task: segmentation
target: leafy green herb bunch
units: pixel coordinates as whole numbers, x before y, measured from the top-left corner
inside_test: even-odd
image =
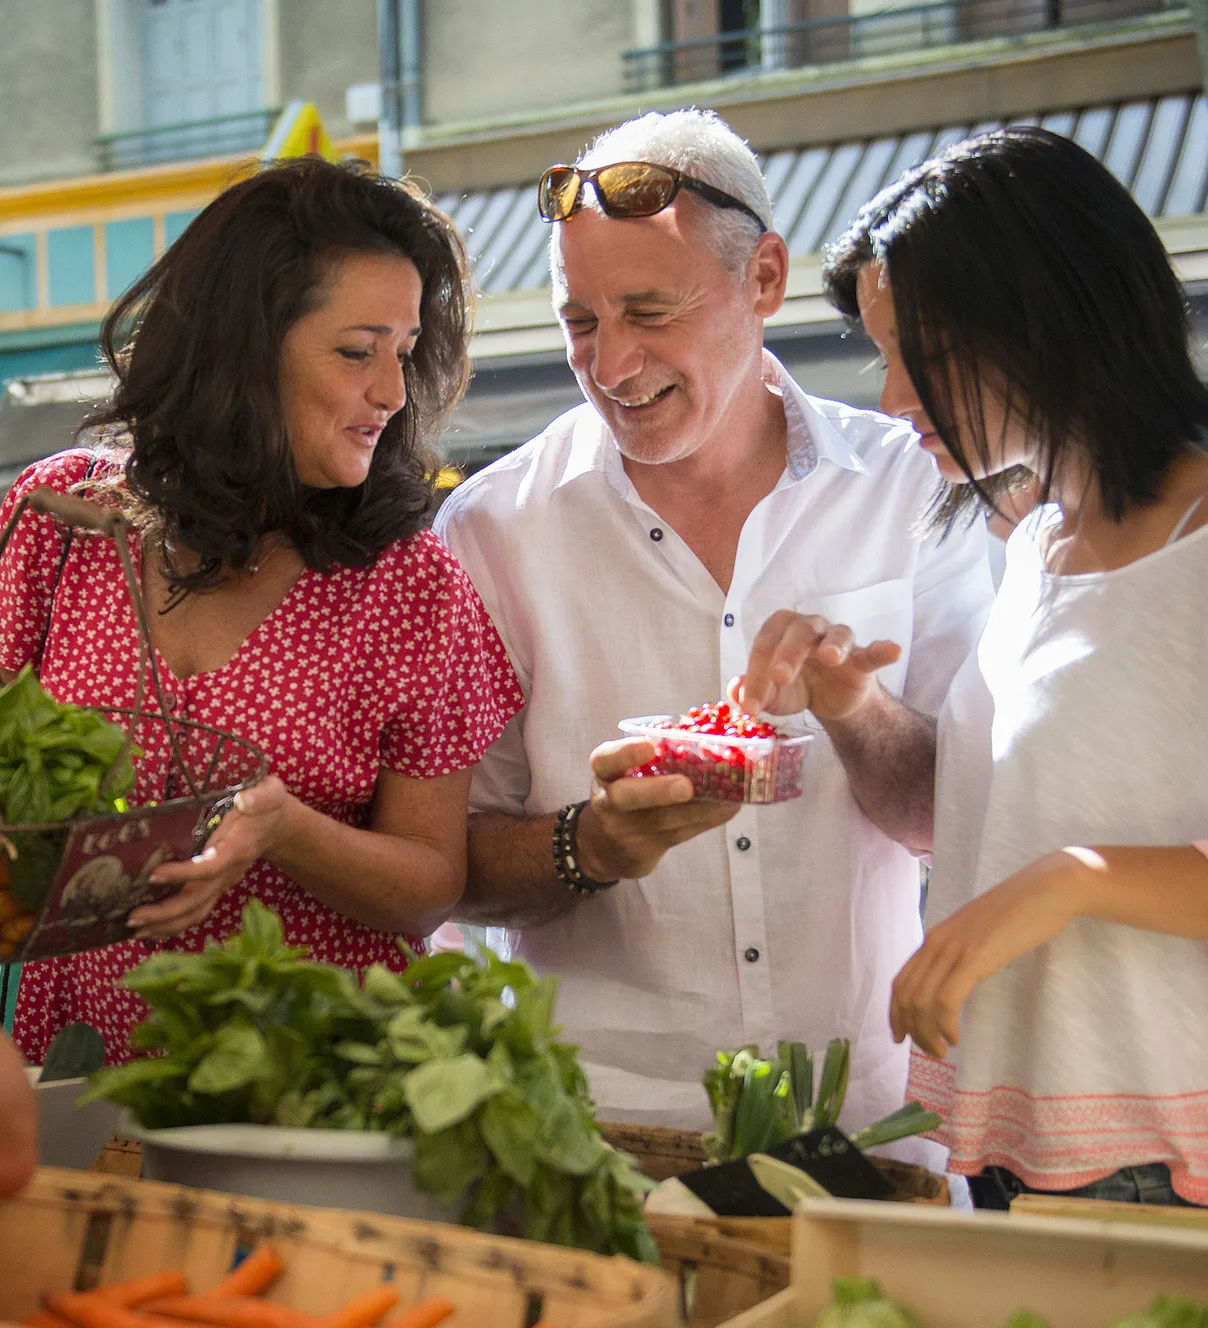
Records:
[[[41,687],[29,664],[0,691],[0,801],[6,821],[13,824],[69,820],[83,813],[102,813],[125,809],[120,799],[134,784],[134,774],[129,751],[114,771],[126,736],[121,728],[105,720],[95,709],[56,702]],[[103,798],[99,787],[112,770]]]
[[[850,1041],[839,1037],[828,1042],[816,1093],[814,1089],[814,1058],[803,1043],[781,1041],[775,1057],[763,1058],[753,1043],[732,1052],[720,1051],[702,1079],[715,1120],[715,1129],[701,1139],[709,1160],[714,1163],[732,1161],[765,1151],[797,1134],[835,1125],[842,1109],[850,1074]],[[851,1144],[862,1150],[938,1128],[941,1123],[939,1116],[914,1101],[850,1136]]]
[[[362,977],[305,959],[305,951],[285,946],[277,915],[253,900],[244,908],[241,932],[198,953],[160,951],[122,979],[151,1005],[152,1014],[132,1032],[132,1046],[159,1054],[96,1073],[88,1099],[106,1097],[129,1108],[146,1128],[229,1122],[377,1131],[413,1139],[415,1185],[446,1203],[461,1206],[464,1223],[485,1228],[510,1213],[528,1238],[657,1261],[657,1250],[641,1215],[641,1197],[650,1185],[627,1157],[603,1142],[575,1048],[558,1040],[552,1017],[557,978],[539,978],[523,963],[505,962],[485,948],[478,955],[440,954],[416,960],[401,975],[375,964]]]
[[[56,702],[42,688],[30,664],[0,690],[0,815],[8,826],[58,822],[127,810],[124,797],[136,780],[130,757],[141,754],[136,748],[123,753],[124,729],[105,720],[96,709]],[[24,910],[41,909],[57,868],[68,830],[64,830],[9,831],[8,838],[17,855],[6,862],[8,889]]]

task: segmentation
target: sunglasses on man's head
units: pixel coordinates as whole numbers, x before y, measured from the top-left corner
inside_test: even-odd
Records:
[[[592,184],[602,211],[611,218],[633,218],[653,216],[669,206],[683,187],[716,206],[742,211],[758,223],[761,234],[768,228],[755,211],[746,204],[723,191],[671,168],[642,162],[622,162],[589,169],[560,164],[549,168],[542,176],[538,186],[538,207],[541,217],[548,222],[566,221],[582,207],[585,185]]]

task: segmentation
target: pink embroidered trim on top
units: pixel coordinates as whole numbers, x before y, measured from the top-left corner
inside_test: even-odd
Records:
[[[1167,1162],[1176,1193],[1195,1204],[1208,1205],[1208,1092],[1162,1097],[1109,1095],[1036,1098],[1004,1084],[976,1093],[957,1089],[955,1067],[917,1052],[912,1053],[909,1096],[940,1115],[945,1123],[934,1135],[951,1150],[949,1169],[960,1174],[975,1174],[988,1164],[1007,1167],[1028,1184],[1045,1190],[1068,1190],[1099,1180],[1126,1165],[1147,1162]]]

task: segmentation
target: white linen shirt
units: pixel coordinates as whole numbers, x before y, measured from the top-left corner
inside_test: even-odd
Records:
[[[937,471],[901,421],[805,395],[767,351],[764,378],[785,399],[789,462],[776,487],[752,511],[741,532],[729,593],[723,591],[688,546],[636,493],[608,428],[588,404],[569,411],[538,437],[457,487],[438,514],[437,527],[476,585],[508,648],[528,703],[475,770],[470,809],[537,818],[590,795],[589,753],[627,717],[680,711],[723,695],[728,679],[744,671],[755,632],[774,611],[788,607],[850,625],[861,642],[887,637],[903,645],[903,659],[880,674],[887,687],[920,710],[937,713],[953,674],[977,642],[992,595],[983,521],[940,544],[919,533],[919,519],[936,487]],[[775,806],[744,806],[733,821],[671,850],[647,878],[623,881],[547,924],[490,937],[493,944],[562,979],[556,1012],[569,1040],[578,1044],[601,1118],[702,1129],[712,1123],[700,1078],[719,1050],[796,1038],[818,1051],[836,1034],[852,1039],[851,1078],[843,1122],[854,1129],[902,1105],[908,1049],[892,1044],[887,1015],[891,979],[920,941],[918,861],[863,817],[828,739],[819,731],[805,758],[802,798]]]
[[[1048,852],[1070,845],[1184,846],[1202,837],[1208,816],[1208,673],[1202,664],[1208,639],[1208,527],[1111,571],[1054,575],[1045,570],[1042,547],[1062,518],[1055,504],[1035,511],[1010,537],[1005,578],[979,647],[958,672],[940,716],[935,861],[926,913],[933,926]],[[1176,1193],[1194,1204],[1208,1204],[1208,945],[1203,941],[1081,916],[1055,937],[1011,962],[978,985],[963,1007],[960,1043],[943,1063],[916,1053],[911,1088],[943,1116],[954,1168],[971,1175],[986,1165],[1004,1165],[1043,1191],[1081,1187],[1129,1165],[1167,1162]]]

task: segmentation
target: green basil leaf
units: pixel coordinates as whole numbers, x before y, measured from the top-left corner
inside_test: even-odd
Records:
[[[419,1066],[408,1075],[405,1082],[405,1094],[419,1131],[434,1133],[466,1119],[480,1104],[499,1090],[500,1085],[483,1061],[472,1054],[466,1053],[447,1060],[430,1061]]]
[[[430,955],[419,959],[408,965],[406,972],[406,982],[413,989],[427,990],[431,989],[442,990],[473,962],[464,955],[455,951]]]
[[[242,915],[242,930],[236,936],[229,938],[226,944],[230,952],[254,958],[271,958],[279,954],[283,948],[283,933],[279,917],[253,898],[244,907]]]
[[[538,1115],[518,1093],[501,1093],[486,1102],[479,1119],[480,1128],[484,1139],[502,1170],[522,1186],[531,1184],[536,1164],[535,1147],[540,1125]]]
[[[183,1066],[168,1058],[142,1058],[120,1066],[103,1068],[90,1078],[90,1087],[80,1100],[80,1106],[106,1097],[124,1103],[130,1090],[147,1084],[182,1079],[188,1074],[188,1067]]]
[[[361,1066],[381,1067],[383,1060],[381,1047],[369,1044],[346,1041],[335,1044],[334,1053],[342,1059]]]
[[[537,1157],[548,1165],[570,1175],[580,1176],[588,1173],[602,1160],[604,1145],[597,1128],[589,1122],[576,1104],[564,1097],[560,1097],[547,1109],[542,1111],[535,1149]]]
[[[415,1136],[414,1174],[417,1185],[443,1202],[450,1204],[456,1203],[475,1182],[485,1175],[490,1162],[489,1155],[475,1125],[469,1121],[463,1121],[457,1126],[434,1133],[422,1133]]]
[[[387,1005],[403,1005],[412,1001],[414,997],[404,978],[380,964],[375,964],[368,969],[364,975],[363,988],[365,994]]]
[[[504,1171],[496,1167],[490,1169],[474,1190],[471,1201],[461,1219],[465,1225],[485,1230],[493,1229],[501,1211],[507,1208],[516,1189],[515,1181]]]
[[[193,1093],[220,1094],[244,1087],[268,1076],[272,1071],[264,1038],[256,1029],[247,1025],[227,1024],[218,1030],[215,1048],[201,1059],[189,1077],[188,1086]]]
[[[517,992],[512,1017],[504,1027],[504,1035],[513,1051],[521,1054],[536,1055],[546,1047],[555,1030],[551,1022],[552,1009],[558,981],[556,977],[551,976],[534,981],[523,990]]]
[[[463,1027],[441,1028],[431,1023],[428,1009],[421,1006],[410,1006],[392,1016],[385,1029],[391,1050],[398,1060],[418,1065],[429,1060],[456,1057],[464,1050],[468,1031]]]
[[[77,1021],[66,1024],[55,1036],[46,1052],[38,1082],[45,1083],[53,1081],[87,1076],[104,1066],[105,1046],[99,1031],[90,1024]]]

